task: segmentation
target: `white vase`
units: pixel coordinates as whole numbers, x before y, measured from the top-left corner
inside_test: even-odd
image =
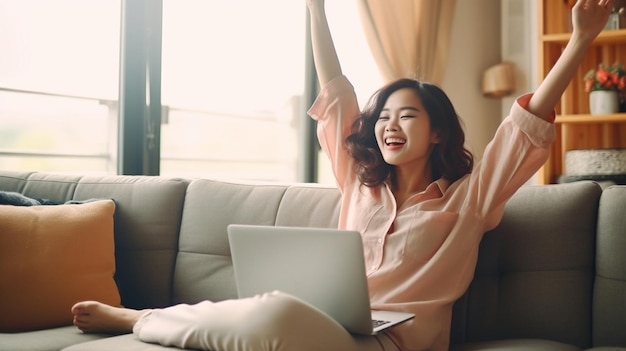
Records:
[[[592,115],[608,114],[617,113],[619,110],[619,101],[618,92],[611,90],[596,90],[590,92],[589,97],[589,101],[590,111]]]

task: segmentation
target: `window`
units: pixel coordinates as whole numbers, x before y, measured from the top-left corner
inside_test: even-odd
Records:
[[[96,0],[87,2],[80,0],[30,1],[0,0],[0,89],[0,168],[7,170],[115,173],[115,102],[117,98],[118,80],[120,1]]]
[[[311,101],[304,101],[305,87],[310,85],[306,71],[306,5],[304,0],[281,0],[255,1],[163,0],[161,101],[163,105],[160,148],[160,175],[251,179],[275,181],[298,181],[303,179],[300,168],[305,153],[302,135],[309,118],[305,113]],[[0,124],[0,168],[10,170],[116,174],[118,170],[118,100],[120,65],[120,28],[123,0],[0,0]],[[364,39],[355,3],[351,1],[327,2],[329,19],[344,70],[355,86],[362,104],[380,84],[376,69]],[[334,182],[324,155],[319,157],[319,182]]]
[[[167,174],[254,179],[274,181],[294,181],[298,179],[298,134],[306,112],[302,102],[305,83],[305,51],[306,9],[304,1],[283,0],[263,1],[192,1],[164,0],[163,12],[162,102],[168,112],[161,129],[161,174]]]
[[[341,63],[343,72],[352,83],[355,89],[360,106],[363,107],[371,95],[382,86],[383,82],[367,43],[360,20],[356,1],[327,1],[325,5],[328,19],[336,49]],[[319,151],[318,162],[318,183],[334,184],[334,179],[328,159],[323,153]]]

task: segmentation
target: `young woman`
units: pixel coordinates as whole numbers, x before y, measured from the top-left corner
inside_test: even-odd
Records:
[[[343,74],[334,47],[324,11],[324,0],[306,0],[310,14],[314,57],[322,90],[308,113],[318,121],[318,138],[323,149],[329,156],[342,198],[339,227],[359,230],[363,237],[372,307],[408,311],[416,314],[415,318],[376,336],[352,336],[333,320],[296,298],[277,292],[244,299],[176,306],[146,311],[113,307],[90,301],[78,303],[72,309],[75,325],[84,332],[134,332],[140,340],[164,345],[209,350],[448,350],[453,303],[464,293],[472,278],[482,234],[495,227],[501,219],[505,203],[546,161],[554,135],[554,108],[590,45],[607,21],[614,0],[577,0],[572,12],[573,34],[562,55],[535,93],[519,97],[487,148],[480,163],[474,167],[472,156],[464,147],[464,135],[454,108],[442,90],[428,83],[403,79],[388,84],[375,94],[364,111],[360,112],[352,86]]]

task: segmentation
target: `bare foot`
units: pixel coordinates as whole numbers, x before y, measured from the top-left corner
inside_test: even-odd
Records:
[[[74,305],[71,310],[74,316],[73,323],[77,328],[86,333],[111,333],[115,334],[120,333],[131,333],[134,325],[147,310],[136,310],[125,308],[115,307],[94,301],[83,301]]]

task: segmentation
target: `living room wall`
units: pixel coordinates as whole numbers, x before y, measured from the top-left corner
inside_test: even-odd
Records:
[[[481,81],[483,70],[501,61],[500,7],[501,0],[483,0],[461,1],[457,0],[449,52],[448,68],[441,87],[447,92],[464,124],[467,142],[476,159],[480,159],[486,145],[492,137],[502,118],[501,107],[501,100],[483,97],[481,90]]]
[[[537,10],[535,1],[519,0],[484,0],[462,1],[457,0],[449,54],[448,68],[442,87],[447,92],[464,124],[467,142],[477,161],[481,158],[487,144],[492,138],[497,128],[518,96],[535,89],[538,83],[536,39],[537,31],[536,15]],[[481,91],[482,75],[485,69],[504,61],[513,62],[515,70],[515,90],[509,95],[502,98],[488,98],[483,96]]]

